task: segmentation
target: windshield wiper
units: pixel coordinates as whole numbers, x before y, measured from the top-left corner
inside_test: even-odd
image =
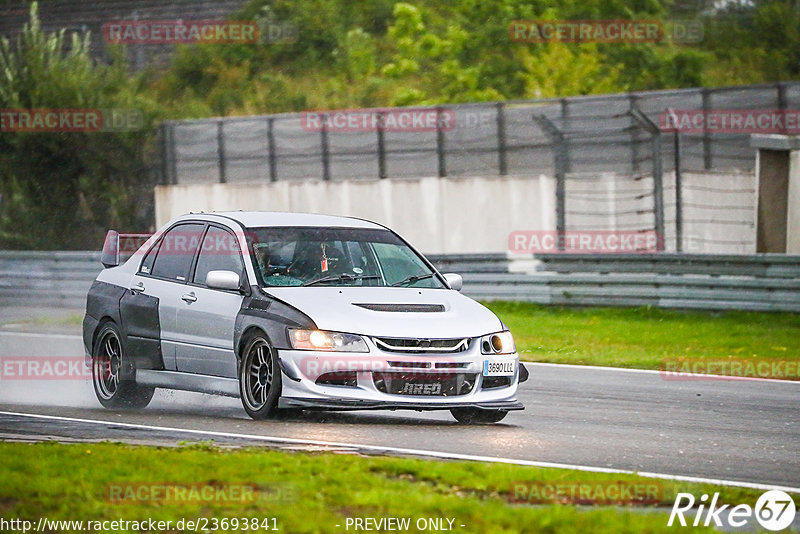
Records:
[[[309,286],[314,285],[320,283],[338,281],[351,281],[369,279],[377,279],[381,277],[378,275],[352,275],[344,273],[339,275],[328,276],[310,281],[301,285],[305,286]]]
[[[397,286],[414,283],[418,281],[434,277],[434,273],[430,273],[430,274],[410,276],[399,282],[392,284],[392,286]]]

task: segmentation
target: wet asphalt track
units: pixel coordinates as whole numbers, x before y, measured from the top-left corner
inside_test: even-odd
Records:
[[[768,381],[666,381],[657,373],[533,364],[530,379],[518,393],[527,410],[512,413],[500,424],[470,427],[456,424],[448,412],[413,412],[305,413],[299,418],[258,423],[247,418],[238,400],[183,392],[158,391],[151,405],[143,412],[115,412],[102,409],[96,401],[89,380],[0,380],[0,427],[0,439],[116,440],[146,443],[174,444],[178,441],[213,439],[221,443],[276,446],[284,448],[316,448],[311,444],[254,439],[252,435],[338,443],[330,448],[359,450],[361,446],[374,446],[362,452],[379,452],[382,447],[410,449],[669,474],[800,488],[800,383]],[[75,329],[58,335],[12,332],[0,330],[0,357],[83,356],[81,342]],[[8,414],[11,412],[110,422],[97,424],[57,419],[37,419]],[[186,434],[176,429],[230,433],[252,437]],[[172,428],[167,431],[120,426],[119,422]]]

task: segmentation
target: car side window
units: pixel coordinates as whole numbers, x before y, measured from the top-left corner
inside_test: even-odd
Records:
[[[139,273],[144,274],[151,274],[156,255],[161,244],[161,242],[159,239],[147,252],[141,264],[139,269]]]
[[[196,252],[200,244],[200,240],[205,226],[199,223],[190,223],[176,226],[171,229],[163,236],[151,270],[151,275],[162,278],[179,282],[186,282]]]
[[[207,276],[210,271],[219,270],[236,272],[241,277],[244,270],[239,244],[234,234],[219,227],[211,226],[208,230],[202,244],[193,279],[193,283],[205,285]]]

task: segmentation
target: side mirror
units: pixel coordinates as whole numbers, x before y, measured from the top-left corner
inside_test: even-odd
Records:
[[[461,291],[463,285],[463,281],[462,277],[458,274],[452,273],[447,273],[442,275],[443,276],[448,285],[452,290]]]
[[[101,255],[101,262],[105,268],[115,267],[119,265],[119,235],[117,231],[109,230],[106,235]]]
[[[209,271],[206,280],[206,286],[211,289],[232,290],[240,290],[240,275],[232,271],[220,270]]]

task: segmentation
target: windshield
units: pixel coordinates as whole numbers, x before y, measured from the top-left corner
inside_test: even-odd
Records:
[[[425,261],[395,234],[387,230],[305,227],[256,228],[250,231],[249,238],[255,270],[262,287],[318,286],[352,286],[446,288],[443,283],[428,266]]]

